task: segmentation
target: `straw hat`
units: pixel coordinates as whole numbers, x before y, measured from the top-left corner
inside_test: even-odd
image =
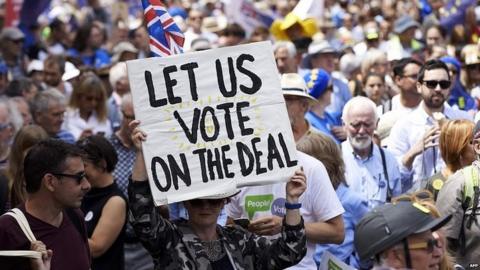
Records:
[[[300,97],[306,98],[309,102],[316,103],[317,101],[315,98],[310,95],[309,95],[307,86],[304,80],[299,74],[293,73],[286,73],[281,75],[281,85],[283,93],[283,95],[299,96]]]

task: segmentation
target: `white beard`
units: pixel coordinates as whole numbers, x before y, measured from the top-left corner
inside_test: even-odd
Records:
[[[369,136],[367,137],[360,138],[358,137],[350,137],[350,142],[353,148],[359,150],[363,150],[371,146],[372,140],[373,139]]]

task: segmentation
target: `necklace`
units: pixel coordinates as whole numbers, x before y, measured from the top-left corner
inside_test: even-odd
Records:
[[[206,254],[208,259],[213,262],[213,261],[217,261],[224,257],[225,255],[225,251],[222,244],[220,240],[216,239],[218,240],[208,241],[201,241],[201,243]]]

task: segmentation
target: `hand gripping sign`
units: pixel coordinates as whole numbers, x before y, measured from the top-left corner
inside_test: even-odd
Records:
[[[184,54],[161,58],[151,58],[131,61],[127,62],[129,78],[136,117],[141,121],[141,127],[148,135],[148,139],[143,145],[144,156],[153,197],[156,204],[160,205],[228,192],[243,186],[268,184],[287,180],[294,173],[297,163],[295,145],[275,63],[272,48],[269,42],[257,43]]]

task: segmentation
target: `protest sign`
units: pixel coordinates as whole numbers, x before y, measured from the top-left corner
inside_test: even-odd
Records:
[[[158,58],[151,58],[127,62],[129,79],[132,93],[136,118],[141,120],[141,129],[147,133],[147,140],[143,145],[144,156],[153,197],[157,206],[231,191],[238,187],[286,181],[294,173],[297,162],[295,145],[283,97],[278,74],[270,41],[250,44]]]
[[[333,255],[328,251],[325,251],[322,256],[321,259],[321,263],[319,267],[319,270],[354,270],[356,269],[346,264]]]

